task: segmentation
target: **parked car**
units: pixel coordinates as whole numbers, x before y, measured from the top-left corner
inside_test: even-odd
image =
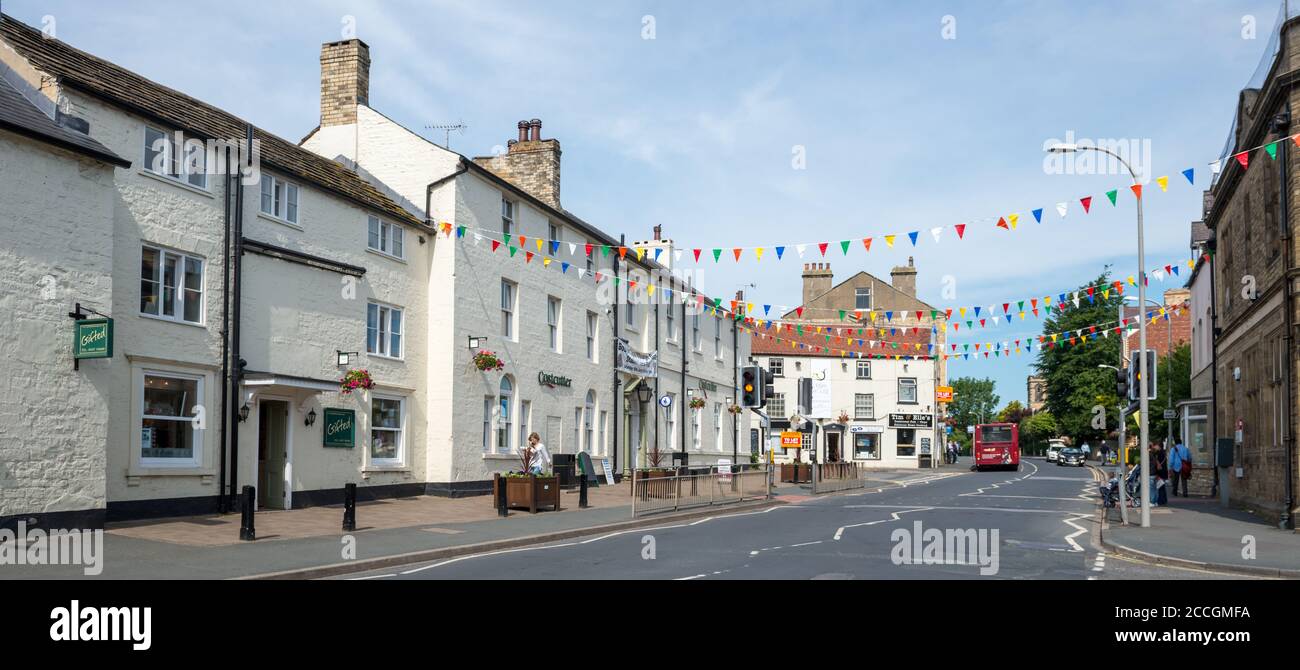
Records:
[[[1056,460],[1058,466],[1073,466],[1084,467],[1085,461],[1081,448],[1071,448],[1061,449]]]
[[[1067,448],[1064,441],[1054,439],[1050,440],[1046,454],[1046,462],[1056,462],[1058,458],[1060,451]]]

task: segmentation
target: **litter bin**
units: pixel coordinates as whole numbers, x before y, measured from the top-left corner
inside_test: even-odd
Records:
[[[576,454],[552,454],[552,464],[554,473],[561,488],[572,488],[577,486],[578,482],[576,478]]]

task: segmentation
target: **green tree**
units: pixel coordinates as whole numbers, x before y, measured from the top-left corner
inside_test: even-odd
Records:
[[[1172,352],[1161,358],[1157,365],[1157,398],[1149,402],[1150,423],[1149,436],[1152,441],[1163,441],[1167,433],[1169,423],[1173,424],[1172,436],[1176,439],[1181,438],[1179,420],[1167,421],[1163,418],[1163,411],[1168,408],[1176,408],[1177,403],[1191,397],[1190,381],[1191,359],[1190,344],[1185,343],[1175,347]],[[1128,428],[1130,435],[1136,435],[1138,428],[1136,412],[1128,417]]]
[[[1012,400],[998,412],[997,418],[999,422],[1019,424],[1025,418],[1031,414],[1029,410],[1017,400]]]
[[[1039,375],[1045,378],[1047,389],[1046,409],[1054,418],[1059,434],[1073,438],[1076,444],[1086,440],[1095,443],[1105,437],[1107,424],[1114,424],[1118,399],[1114,385],[1114,372],[1099,365],[1117,366],[1119,360],[1121,339],[1112,329],[1123,294],[1108,285],[1111,280],[1108,270],[1078,290],[1079,306],[1068,305],[1063,309],[1057,308],[1059,296],[1043,322],[1044,339],[1035,367]],[[1108,420],[1097,427],[1099,412]],[[1093,287],[1092,297],[1087,296],[1088,287]]]
[[[1025,417],[1019,423],[1019,436],[1022,452],[1036,454],[1045,453],[1047,440],[1058,435],[1058,429],[1055,419],[1049,411],[1044,410]]]
[[[999,397],[995,392],[995,382],[990,378],[980,379],[969,377],[960,377],[952,383],[954,398],[948,405],[949,422],[953,427],[952,437],[961,445],[964,452],[968,450],[972,438],[966,431],[966,427],[993,420]]]

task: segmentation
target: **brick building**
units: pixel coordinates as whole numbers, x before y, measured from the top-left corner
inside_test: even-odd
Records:
[[[1262,151],[1253,151],[1247,168],[1232,158],[1235,153],[1288,137],[1300,129],[1291,110],[1300,106],[1300,18],[1284,14],[1259,70],[1266,74],[1239,93],[1235,122],[1221,162],[1223,167],[1206,196],[1204,223],[1215,236],[1206,243],[1213,255],[1214,317],[1213,343],[1215,435],[1235,438],[1234,458],[1226,483],[1232,502],[1294,525],[1296,466],[1296,414],[1294,384],[1297,361],[1292,340],[1297,308],[1293,279],[1297,275],[1296,233],[1300,218],[1295,209],[1300,181],[1296,152],[1290,141],[1279,141],[1275,160]]]

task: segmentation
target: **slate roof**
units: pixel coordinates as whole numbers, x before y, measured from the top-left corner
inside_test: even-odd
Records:
[[[0,38],[37,69],[59,79],[61,84],[101,99],[139,115],[189,132],[202,139],[238,140],[245,137],[248,122],[225,111],[155,82],[122,67],[77,49],[57,39],[46,38],[40,31],[6,15],[0,15]],[[262,163],[403,223],[420,226],[424,223],[364,179],[337,163],[260,129],[254,128],[254,138],[260,141]]]
[[[118,166],[129,167],[131,163],[115,154],[95,140],[81,133],[58,124],[43,113],[7,81],[0,79],[0,128],[86,156]]]

